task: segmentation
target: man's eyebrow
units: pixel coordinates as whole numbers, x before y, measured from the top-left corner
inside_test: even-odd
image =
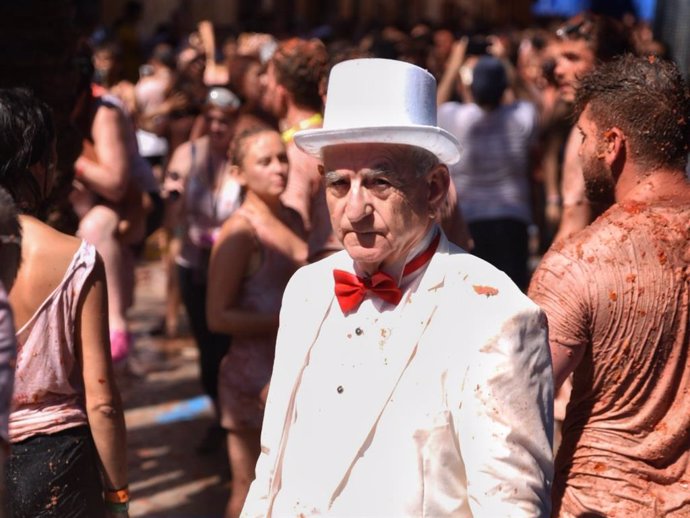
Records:
[[[345,175],[343,175],[336,170],[325,170],[323,173],[323,177],[324,181],[328,184],[333,183],[341,179]]]
[[[364,178],[370,179],[382,176],[388,176],[393,172],[393,168],[386,164],[382,163],[378,163],[365,169],[361,174]],[[323,178],[326,184],[331,184],[343,179],[346,175],[341,173],[336,170],[325,170],[323,173]]]
[[[394,169],[387,164],[380,163],[382,164],[376,164],[371,167],[367,169],[363,172],[363,176],[371,177],[390,174]]]

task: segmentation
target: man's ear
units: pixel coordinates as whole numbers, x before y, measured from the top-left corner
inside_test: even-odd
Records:
[[[617,127],[613,127],[603,132],[603,147],[602,154],[606,164],[610,167],[622,157],[625,153],[626,140],[625,135],[621,129]]]
[[[448,168],[445,164],[440,163],[430,169],[427,174],[428,196],[428,202],[430,210],[434,215],[437,212],[444,202],[447,196],[450,182],[450,176]]]

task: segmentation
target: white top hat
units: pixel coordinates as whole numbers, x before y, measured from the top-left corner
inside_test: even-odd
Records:
[[[424,69],[406,62],[384,59],[355,59],[342,62],[333,67],[329,80],[323,128],[298,131],[294,138],[296,145],[308,154],[320,158],[323,147],[342,144],[371,143],[405,144],[423,148],[433,153],[444,163],[452,164],[458,161],[460,156],[459,144],[451,134],[437,126],[436,82],[433,76]]]

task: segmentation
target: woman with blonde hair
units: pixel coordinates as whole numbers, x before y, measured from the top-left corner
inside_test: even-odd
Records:
[[[244,200],[239,210],[226,221],[213,248],[209,273],[207,304],[208,323],[212,330],[233,335],[233,344],[221,363],[219,379],[219,400],[221,412],[221,424],[228,434],[228,452],[233,475],[231,496],[226,510],[226,518],[233,518],[239,515],[254,474],[254,468],[260,452],[260,435],[266,391],[272,370],[279,312],[283,292],[288,281],[297,268],[305,263],[307,251],[302,220],[297,212],[283,205],[280,199],[287,183],[288,163],[285,146],[276,130],[258,128],[241,133],[234,142],[233,172],[243,188]]]

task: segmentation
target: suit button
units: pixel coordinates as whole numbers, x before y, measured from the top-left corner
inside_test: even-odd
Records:
[[[358,326],[355,330],[355,334],[359,336],[361,336],[363,334],[363,330],[359,327]]]
[[[343,386],[341,385],[336,388],[338,389],[336,389],[339,394],[342,394],[344,390]]]

